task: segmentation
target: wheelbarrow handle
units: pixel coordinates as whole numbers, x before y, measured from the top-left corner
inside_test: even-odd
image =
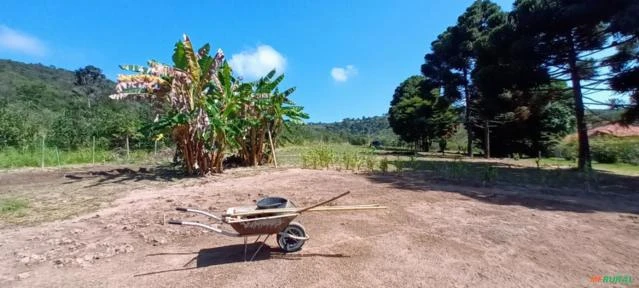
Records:
[[[243,236],[236,232],[231,232],[225,231],[221,229],[216,225],[209,225],[197,222],[171,220],[167,222],[170,224],[189,226],[195,226],[210,230],[219,234],[226,235],[224,236],[238,237]]]
[[[179,207],[174,209],[178,210],[176,211],[186,212],[190,212],[199,214],[204,215],[208,217],[212,218],[218,221],[222,221],[223,220],[219,217],[205,211],[197,210],[196,209],[184,208]]]

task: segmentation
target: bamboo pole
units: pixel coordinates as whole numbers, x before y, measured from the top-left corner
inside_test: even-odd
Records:
[[[300,213],[325,204],[329,203],[338,199],[350,193],[350,191],[347,191],[337,196],[325,201],[319,203],[305,208],[303,208],[297,211],[297,213]]]
[[[271,131],[269,127],[267,130],[267,131],[271,148],[271,154],[272,154],[275,167],[276,169],[278,166],[275,153],[275,149],[274,144],[272,140]]]

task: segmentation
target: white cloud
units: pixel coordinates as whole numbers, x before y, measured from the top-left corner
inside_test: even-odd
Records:
[[[233,54],[229,62],[229,64],[235,73],[247,80],[255,80],[265,75],[273,69],[276,69],[277,73],[280,74],[284,72],[286,65],[286,58],[281,54],[270,46],[268,45],[260,45],[255,48],[257,49],[245,50],[238,54]]]
[[[46,48],[44,44],[37,38],[12,29],[4,25],[0,25],[0,50],[8,50],[34,56],[43,56],[46,52]]]
[[[358,74],[358,70],[352,65],[348,65],[345,67],[335,67],[331,69],[331,75],[334,80],[338,82],[345,82],[350,78],[357,75]]]

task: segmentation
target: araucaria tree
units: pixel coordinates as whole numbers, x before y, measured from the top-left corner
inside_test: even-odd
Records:
[[[243,83],[233,76],[231,68],[225,60],[221,49],[211,57],[209,44],[206,44],[195,53],[190,39],[185,35],[183,40],[176,44],[172,59],[174,64],[170,66],[149,60],[148,67],[133,65],[122,65],[121,69],[137,73],[132,75],[119,75],[115,94],[110,98],[119,99],[132,96],[149,99],[156,102],[161,114],[146,129],[152,134],[170,133],[172,139],[175,143],[178,154],[182,156],[183,166],[188,174],[222,173],[224,156],[230,151],[238,151],[246,164],[258,164],[261,159],[264,148],[266,135],[277,135],[286,121],[300,121],[308,116],[302,112],[302,107],[294,105],[288,98],[292,89],[280,94],[276,88],[283,76],[271,81],[276,71],[273,71],[255,83]],[[274,154],[274,148],[271,144],[270,152]]]
[[[452,101],[463,99],[465,106],[464,122],[468,137],[467,144],[468,155],[472,157],[473,145],[473,139],[472,126],[477,116],[474,112],[475,101],[478,96],[470,74],[475,67],[477,59],[477,47],[487,39],[489,33],[495,28],[503,24],[506,19],[506,15],[497,4],[487,0],[477,0],[459,17],[456,25],[447,28],[431,45],[431,53],[425,54],[425,62],[421,68],[422,74],[432,80],[443,89],[445,97]]]
[[[394,132],[400,136],[402,140],[410,143],[414,143],[416,149],[428,150],[433,140],[438,139],[448,139],[454,132],[458,122],[457,112],[452,108],[449,101],[444,97],[440,96],[436,84],[423,76],[412,76],[401,83],[396,89],[391,102],[388,119],[390,125]]]
[[[604,50],[616,47],[626,47],[632,43],[637,43],[636,30],[620,28],[616,31],[611,22],[632,5],[636,8],[636,1],[624,0],[609,1],[593,0],[518,0],[510,16],[516,28],[516,32],[520,39],[515,45],[525,43],[534,45],[533,53],[544,61],[539,64],[545,68],[551,80],[569,82],[573,98],[579,144],[578,165],[579,170],[589,170],[591,166],[590,150],[584,111],[584,98],[589,99],[585,94],[606,89],[600,85],[611,80],[613,76],[602,69],[606,64],[600,55]],[[631,70],[627,65],[613,66],[618,72],[627,72]],[[628,91],[633,89],[626,89],[613,80],[612,85],[622,91]]]

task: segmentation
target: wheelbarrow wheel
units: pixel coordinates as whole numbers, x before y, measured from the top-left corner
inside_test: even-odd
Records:
[[[288,252],[295,252],[300,250],[306,241],[292,238],[285,235],[277,234],[277,242],[279,246],[283,251]],[[281,233],[294,235],[300,237],[306,237],[305,229],[300,223],[296,222],[291,222]]]

